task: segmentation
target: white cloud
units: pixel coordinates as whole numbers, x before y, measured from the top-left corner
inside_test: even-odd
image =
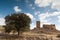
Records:
[[[56,25],[56,29],[60,31],[60,25]]]
[[[25,14],[28,15],[32,20],[34,17],[32,14],[28,13]]]
[[[60,11],[60,0],[55,0],[52,2],[52,6],[51,7]]]
[[[5,19],[4,18],[0,18],[0,25],[5,25]]]
[[[20,10],[19,6],[15,6],[14,9],[15,12],[21,12],[21,8]]]
[[[60,16],[57,16],[58,20],[59,23],[60,21]]]
[[[60,12],[54,12],[48,15],[52,16],[56,16],[60,15]]]
[[[33,23],[31,24],[30,25],[30,29],[33,29],[37,26]]]
[[[41,21],[41,27],[43,27],[43,24],[48,24],[48,25],[52,24],[50,17],[49,19],[44,19],[39,21]]]
[[[55,12],[51,13],[45,12],[47,13],[42,13],[38,15],[40,18],[40,20],[47,19],[45,18],[52,17],[60,15],[60,12]]]
[[[49,17],[54,17],[60,15],[60,12],[56,12],[50,13],[48,12],[44,13],[40,13],[38,10],[36,13],[35,11],[35,16],[36,14],[39,18],[39,19],[43,21],[45,19]]]
[[[51,2],[51,5],[52,3],[51,8],[56,9],[60,11],[60,0],[35,0],[35,4],[40,7],[45,7],[49,5],[50,5]]]
[[[50,22],[45,22],[42,24],[53,24]]]
[[[48,12],[44,13],[39,14],[41,15],[37,15],[41,18],[38,19],[42,20],[48,18],[46,17],[50,17],[49,16]]]
[[[51,19],[44,19],[43,22],[43,24],[51,24]]]
[[[50,19],[44,19],[40,20],[42,24],[40,25],[45,24],[52,24],[51,20],[53,19],[48,18]]]
[[[40,7],[45,7],[49,5],[53,0],[35,0],[35,4],[39,6]]]

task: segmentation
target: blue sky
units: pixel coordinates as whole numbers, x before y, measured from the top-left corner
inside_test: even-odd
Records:
[[[31,30],[32,29],[37,26],[35,24],[38,19],[41,23],[41,27],[43,24],[55,24],[57,29],[60,30],[60,0],[0,0],[0,25],[5,25],[5,21],[4,17],[9,14],[13,13],[17,12],[15,13],[21,12],[26,14],[31,18],[32,22],[30,26],[31,26]]]

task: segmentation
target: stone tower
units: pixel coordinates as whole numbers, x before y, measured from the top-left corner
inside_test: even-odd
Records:
[[[36,21],[36,28],[40,28],[40,21]]]

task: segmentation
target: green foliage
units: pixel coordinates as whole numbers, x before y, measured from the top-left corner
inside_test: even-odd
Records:
[[[23,13],[17,13],[19,14],[15,13],[14,14],[8,15],[5,17],[5,21],[6,25],[5,28],[6,32],[11,32],[13,30],[17,31],[19,36],[19,33],[29,30],[31,29],[29,29],[30,27],[31,19],[29,18],[30,17]],[[7,31],[8,30],[10,31]]]

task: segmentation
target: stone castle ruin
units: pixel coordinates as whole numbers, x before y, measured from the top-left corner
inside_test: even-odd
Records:
[[[46,29],[51,30],[55,30],[56,29],[55,26],[56,28],[55,24],[50,24],[52,25],[47,24],[43,24],[43,28]],[[36,21],[36,28],[40,28],[40,21]]]
[[[36,28],[32,29],[32,31],[38,33],[42,33],[51,34],[55,32],[59,33],[58,29],[57,31],[56,28],[55,24],[49,24],[51,25],[45,24],[44,23],[42,28],[41,29],[40,24],[41,24],[40,21],[36,21]]]
[[[55,24],[48,25],[48,24],[43,24],[43,27],[41,29],[40,24],[41,24],[40,21],[36,21],[36,28],[32,29],[31,31],[23,33],[23,35],[25,35],[26,38],[28,37],[28,39],[30,39],[30,40],[60,40],[60,38],[58,38],[56,37],[58,34],[60,34],[60,31],[56,30],[56,27]],[[26,40],[28,40],[26,39]]]
[[[53,24],[49,25],[43,25],[43,28],[50,30],[56,30],[55,25]]]

